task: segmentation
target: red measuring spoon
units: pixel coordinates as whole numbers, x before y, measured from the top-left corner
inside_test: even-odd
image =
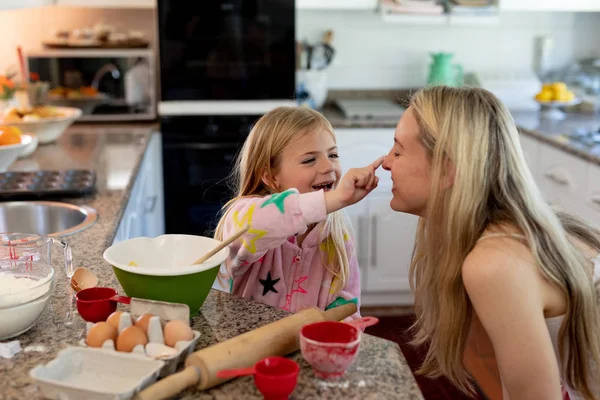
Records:
[[[258,389],[263,395],[265,399],[272,400],[280,400],[287,399],[294,389],[297,383],[297,379],[299,371],[299,365],[294,361],[284,357],[275,356],[265,358],[257,363],[252,367],[239,369],[223,370],[217,372],[217,377],[224,379],[247,375],[254,375],[254,382]]]
[[[130,304],[132,298],[118,295],[116,290],[106,287],[95,287],[81,290],[76,294],[77,304],[77,309],[80,315],[85,321],[92,322],[97,322],[104,321],[117,309],[117,302],[126,304]]]

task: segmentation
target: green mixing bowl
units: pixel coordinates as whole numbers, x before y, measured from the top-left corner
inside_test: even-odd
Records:
[[[218,245],[219,241],[208,237],[189,235],[163,235],[156,238],[139,237],[120,242],[106,249],[103,255],[104,259],[113,266],[113,270],[127,296],[139,298],[187,304],[190,309],[190,316],[197,314],[209,293],[216,278],[221,264],[225,261],[229,253],[228,248],[222,250],[202,264],[188,266],[194,261]]]

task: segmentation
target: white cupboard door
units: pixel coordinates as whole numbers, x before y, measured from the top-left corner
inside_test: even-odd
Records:
[[[393,144],[394,128],[366,129],[362,129],[337,129],[336,133],[339,155],[343,173],[352,168],[360,168],[365,167],[374,162],[377,158],[388,154]],[[379,187],[375,190],[389,192],[391,189],[391,180],[388,173],[379,168],[376,175],[380,177]]]
[[[361,279],[361,286],[363,289],[367,278],[369,256],[368,255],[369,250],[368,245],[369,245],[368,208],[365,200],[344,209],[351,231],[359,267]]]
[[[367,166],[373,162],[379,157],[387,154],[391,148],[393,143],[393,129],[336,129],[336,136],[339,155],[343,173],[352,168],[361,168]]]
[[[387,195],[378,194],[369,198],[369,216],[370,220],[369,229],[369,268],[365,285],[363,290],[377,292],[389,291],[394,292],[406,292],[410,291],[409,277],[408,273],[413,251],[418,218],[413,215],[397,212],[390,208],[391,193]]]
[[[588,167],[587,188],[587,192],[584,198],[585,204],[584,210],[585,214],[582,216],[598,228],[600,228],[600,166],[591,163]]]
[[[581,214],[583,203],[582,199],[585,193],[585,189],[587,184],[587,171],[588,163],[580,158],[546,144],[540,143],[540,188],[547,202],[560,204],[565,210],[578,214]]]
[[[539,154],[540,142],[535,139],[525,135],[521,133],[520,138],[521,146],[523,151],[526,162],[531,172],[536,183],[536,185],[539,180]]]

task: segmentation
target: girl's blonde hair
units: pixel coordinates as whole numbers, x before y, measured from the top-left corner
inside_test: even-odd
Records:
[[[270,178],[276,174],[283,151],[289,146],[293,145],[294,141],[303,136],[320,130],[324,130],[331,134],[335,141],[334,131],[328,120],[318,112],[307,108],[293,107],[279,107],[262,116],[255,124],[245,142],[237,159],[231,174],[231,185],[234,189],[236,194],[223,208],[221,218],[216,228],[214,237],[218,240],[223,240],[223,225],[229,209],[234,202],[241,198],[250,196],[263,197],[276,192],[276,188],[268,187],[263,181],[264,173]],[[348,253],[345,242],[349,237],[350,231],[345,223],[343,210],[328,215],[323,228],[321,240],[324,245],[320,246],[325,266],[332,274],[340,280],[341,288],[347,284],[349,277],[349,262],[351,254]],[[229,277],[225,274],[219,273],[219,280],[222,284],[224,278]],[[229,265],[226,265],[230,277]]]
[[[566,314],[559,332],[559,350],[563,374],[569,385],[589,399],[594,399],[590,389],[590,358],[600,366],[600,321],[598,299],[588,261],[569,239],[570,235],[600,251],[600,232],[568,214],[554,211],[543,199],[526,164],[520,143],[518,130],[509,112],[495,96],[486,90],[437,86],[424,89],[416,93],[410,101],[420,128],[420,138],[431,160],[431,188],[426,217],[420,219],[413,258],[410,268],[410,278],[417,305],[417,320],[412,328],[415,333],[414,345],[429,344],[428,352],[419,372],[431,377],[446,376],[463,391],[472,393],[473,389],[462,361],[470,326],[474,312],[462,281],[461,270],[464,261],[486,228],[506,223],[514,225],[526,236],[528,245],[543,276],[562,292],[567,302]],[[441,184],[449,164],[455,169],[454,183],[450,189],[444,190]]]

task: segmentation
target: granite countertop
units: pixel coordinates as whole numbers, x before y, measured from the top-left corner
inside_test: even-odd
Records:
[[[85,125],[75,124],[55,144],[40,146],[32,156],[17,161],[10,170],[28,170],[74,168],[94,168],[97,173],[97,190],[95,194],[82,198],[63,200],[70,203],[91,206],[99,212],[98,221],[88,229],[65,238],[73,248],[73,260],[75,267],[86,266],[99,277],[99,285],[113,287],[123,293],[110,267],[103,259],[102,253],[112,242],[127,202],[134,179],[154,125]],[[299,381],[292,398],[399,399],[423,399],[422,395],[408,365],[396,343],[364,334],[359,356],[345,377],[336,381],[317,380],[299,352],[291,356],[302,366]],[[27,332],[11,340],[19,340],[22,350],[11,359],[0,359],[0,399],[42,399],[41,394],[28,372],[37,365],[45,364],[55,358],[58,351],[70,345],[76,345],[85,335],[85,322],[78,317],[72,326],[66,327],[63,322],[69,307],[70,290],[62,261],[60,246],[53,250],[53,266],[56,271],[56,288],[48,307],[35,326]],[[286,316],[288,313],[257,302],[249,301],[213,289],[200,311],[191,321],[193,328],[202,333],[197,349],[222,341]],[[249,377],[235,379],[203,393],[190,389],[182,393],[178,398],[193,399],[258,399],[262,398]]]

